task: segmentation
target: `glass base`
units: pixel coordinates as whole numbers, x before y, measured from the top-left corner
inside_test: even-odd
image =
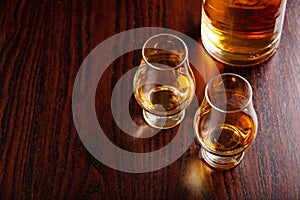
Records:
[[[278,48],[279,44],[279,42],[274,43],[270,45],[270,49],[269,50],[265,52],[261,52],[260,54],[256,53],[255,55],[249,54],[235,54],[223,51],[219,49],[211,44],[204,38],[202,40],[203,45],[208,53],[214,58],[219,61],[225,64],[227,64],[233,66],[241,67],[254,66],[259,64],[269,59],[275,53]]]
[[[183,119],[185,115],[185,110],[184,110],[177,114],[168,116],[160,116],[154,115],[144,110],[143,111],[143,116],[146,122],[151,126],[155,128],[162,129],[167,129],[172,128],[178,125]]]
[[[242,160],[244,156],[244,152],[241,153],[237,155],[229,157],[222,156],[218,156],[210,153],[203,148],[201,148],[201,154],[203,158],[206,162],[209,165],[214,168],[223,170],[230,169],[238,165]]]
[[[211,40],[213,33],[205,24],[205,22],[202,22],[201,33],[201,37],[202,43],[205,49],[212,57],[221,62],[229,65],[234,66],[244,67],[257,65],[269,59],[275,53],[279,46],[281,34],[278,34],[276,38],[268,45],[264,48],[255,52],[243,53],[235,52],[231,52],[223,50],[219,47],[214,44]],[[232,45],[230,49],[240,48],[240,46],[236,46]],[[205,21],[205,17],[201,20]]]

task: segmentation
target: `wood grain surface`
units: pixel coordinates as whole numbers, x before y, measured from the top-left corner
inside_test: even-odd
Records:
[[[232,68],[212,60],[221,72],[233,72],[244,76],[253,86],[253,102],[258,115],[259,128],[257,137],[255,142],[246,153],[243,161],[239,166],[231,170],[220,171],[209,168],[198,156],[200,146],[195,142],[174,162],[163,168],[155,171],[142,173],[130,173],[114,169],[104,164],[90,154],[78,135],[74,123],[72,111],[72,95],[75,79],[82,62],[95,47],[110,37],[123,31],[143,27],[162,27],[178,31],[189,36],[200,43],[201,1],[160,0],[89,0],[85,1],[53,0],[49,1],[41,0],[0,0],[0,188],[0,199],[173,199],[300,199],[300,40],[300,5],[298,0],[288,0],[283,33],[280,48],[270,60],[256,67],[246,68]],[[149,152],[161,149],[175,137],[178,126],[146,139],[140,139],[124,134],[113,119],[110,104],[113,88],[121,77],[140,62],[140,51],[132,51],[120,57],[108,66],[98,84],[95,105],[98,120],[108,138],[117,146],[130,152]],[[146,126],[142,119],[141,109],[132,97],[129,103],[131,119]],[[197,98],[202,99],[204,85],[194,68],[197,80]],[[192,125],[192,116],[186,115],[187,124],[182,131],[186,134],[193,134]],[[121,165],[123,160],[116,155],[113,155]],[[150,133],[156,130],[149,128],[144,130]],[[124,88],[132,87],[130,82]],[[128,45],[129,41],[118,46]]]

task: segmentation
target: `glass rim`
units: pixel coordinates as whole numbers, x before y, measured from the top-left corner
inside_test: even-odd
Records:
[[[249,106],[249,105],[252,101],[252,97],[253,93],[252,88],[249,82],[243,77],[237,74],[233,73],[222,73],[215,76],[210,80],[206,86],[205,91],[205,97],[211,107],[212,107],[216,110],[223,113],[234,113],[239,112],[243,110]],[[224,110],[220,108],[219,107],[214,105],[211,101],[208,95],[208,88],[212,83],[214,80],[220,77],[224,77],[225,76],[232,76],[237,77],[246,83],[247,86],[249,90],[249,96],[247,102],[247,103],[240,108],[235,110]],[[225,87],[224,88],[225,90]]]
[[[144,61],[145,61],[147,65],[151,66],[153,68],[160,70],[173,70],[179,68],[183,63],[187,61],[188,57],[188,49],[186,43],[179,37],[173,34],[167,33],[159,33],[161,34],[156,34],[152,36],[148,39],[147,39],[142,48],[142,57]],[[153,39],[161,36],[167,36],[172,37],[176,39],[183,45],[185,53],[185,55],[181,62],[174,67],[169,67],[171,68],[164,69],[160,67],[158,67],[148,62],[148,60],[146,58],[144,51],[148,42]]]

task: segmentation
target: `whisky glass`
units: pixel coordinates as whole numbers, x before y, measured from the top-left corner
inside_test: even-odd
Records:
[[[145,120],[150,126],[161,129],[166,129],[174,127],[180,123],[184,117],[186,108],[191,102],[194,96],[195,90],[195,83],[194,76],[188,61],[188,50],[186,45],[183,40],[176,36],[171,34],[158,34],[149,38],[145,43],[142,49],[142,60],[136,72],[133,83],[134,94],[137,101],[143,110],[143,116]]]
[[[194,123],[195,137],[201,145],[201,149],[200,151],[204,160],[211,166],[218,169],[229,169],[234,167],[240,163],[243,158],[245,152],[253,142],[256,136],[258,127],[257,116],[252,103],[252,89],[248,81],[242,77],[238,75],[230,73],[224,73],[213,77],[208,83],[205,89],[205,96],[200,107],[195,114]]]

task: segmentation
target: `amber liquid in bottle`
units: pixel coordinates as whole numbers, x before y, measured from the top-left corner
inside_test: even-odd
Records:
[[[254,65],[264,61],[272,55],[278,47],[282,30],[286,0],[207,0],[203,2],[202,17],[202,29],[201,27],[202,40],[205,47],[210,54],[217,59],[225,63],[233,65],[242,66]]]

